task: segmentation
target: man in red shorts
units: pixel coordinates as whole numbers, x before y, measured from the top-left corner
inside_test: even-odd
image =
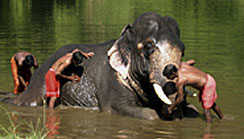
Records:
[[[32,74],[31,72],[31,68],[33,65],[34,69],[36,69],[38,68],[38,64],[37,60],[31,53],[27,52],[18,52],[12,56],[10,63],[11,63],[11,69],[14,81],[14,89],[13,93],[16,94],[17,94],[24,91],[27,87],[29,83]]]
[[[171,65],[166,66],[163,74],[169,79],[173,79],[177,77],[176,86],[178,93],[178,97],[175,102],[176,103],[172,104],[168,109],[170,115],[171,114],[176,105],[182,102],[184,96],[183,91],[184,85],[188,85],[199,90],[199,99],[202,103],[203,109],[204,107],[204,112],[206,119],[207,124],[212,122],[210,108],[217,114],[220,119],[222,119],[223,115],[220,109],[215,102],[217,98],[216,89],[216,83],[213,77],[208,74],[201,71],[193,66],[195,62],[194,60],[190,60],[186,62],[181,62],[178,71],[177,69],[174,65],[170,64]]]
[[[46,84],[46,97],[50,97],[49,103],[49,107],[52,108],[54,107],[55,102],[58,97],[60,97],[60,78],[64,78],[70,80],[74,82],[79,82],[80,78],[78,75],[67,76],[63,74],[61,74],[62,71],[70,65],[72,64],[77,65],[81,64],[83,59],[83,56],[88,59],[92,57],[94,54],[93,52],[85,53],[78,49],[76,49],[72,51],[72,52],[65,55],[57,60],[52,66],[46,74],[45,78]]]

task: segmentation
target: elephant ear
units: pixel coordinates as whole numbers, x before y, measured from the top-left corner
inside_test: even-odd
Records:
[[[110,66],[118,72],[119,72],[121,76],[125,79],[128,77],[128,73],[130,65],[130,53],[128,49],[128,47],[126,43],[122,43],[129,37],[130,37],[130,33],[129,32],[132,27],[132,25],[131,24],[127,24],[122,30],[120,34],[120,35],[119,39],[117,39],[113,46],[109,49],[107,53],[109,58],[109,62]]]
[[[127,57],[123,57],[120,52],[121,52],[121,51],[118,46],[118,43],[120,39],[119,38],[109,50],[107,53],[107,54],[109,58],[109,62],[110,66],[118,72],[120,73],[124,80],[125,79],[128,77],[129,65],[130,61],[128,55]],[[128,62],[125,62],[126,61]]]
[[[124,35],[128,29],[130,29],[132,25],[130,24],[128,24],[125,26],[124,27],[120,33],[120,36]]]

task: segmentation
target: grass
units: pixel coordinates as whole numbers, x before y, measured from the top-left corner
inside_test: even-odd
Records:
[[[45,126],[41,127],[41,122],[39,118],[38,118],[36,126],[31,122],[26,122],[23,124],[21,124],[15,125],[9,113],[4,107],[0,105],[0,107],[7,115],[9,122],[10,122],[10,126],[8,128],[4,127],[0,124],[0,133],[3,133],[0,135],[0,139],[42,139],[46,138],[49,131],[48,130]],[[18,132],[24,129],[25,128],[21,126],[24,126],[28,128],[26,129],[28,132],[29,133],[24,133]]]

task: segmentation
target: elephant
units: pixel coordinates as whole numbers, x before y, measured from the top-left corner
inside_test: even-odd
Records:
[[[172,18],[168,16],[162,16],[153,12],[146,12],[138,17],[133,24],[130,24],[125,27],[118,38],[113,40],[107,41],[97,44],[81,44],[67,45],[60,48],[47,59],[35,72],[32,77],[28,88],[20,95],[8,102],[20,106],[39,106],[43,105],[43,99],[45,99],[45,75],[49,69],[59,58],[75,49],[79,49],[85,52],[94,52],[95,54],[92,58],[83,62],[83,72],[81,81],[78,86],[76,83],[68,82],[64,84],[61,90],[61,103],[67,102],[71,105],[78,105],[78,103],[73,103],[68,97],[76,94],[83,93],[75,99],[83,103],[84,107],[97,106],[103,112],[113,113],[150,120],[158,119],[167,120],[172,120],[184,117],[184,109],[180,104],[169,117],[167,107],[174,102],[176,95],[176,91],[164,91],[169,82],[173,82],[163,75],[166,65],[173,64],[177,69],[184,53],[185,46],[180,39],[180,30],[176,21]],[[89,97],[81,97],[85,95]]]

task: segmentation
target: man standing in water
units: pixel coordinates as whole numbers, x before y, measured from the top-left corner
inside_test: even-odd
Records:
[[[14,89],[13,93],[16,94],[17,94],[24,91],[27,87],[29,83],[32,74],[31,71],[31,67],[33,66],[35,70],[38,68],[38,64],[37,60],[31,53],[27,52],[17,52],[16,55],[15,53],[11,59],[11,69],[13,77],[14,83]]]
[[[163,74],[168,78],[171,79],[178,77],[176,82],[176,86],[178,93],[178,97],[175,102],[176,103],[172,104],[168,109],[170,115],[171,114],[176,105],[182,102],[184,96],[183,91],[184,85],[188,85],[199,90],[199,100],[202,101],[202,105],[204,109],[204,113],[206,118],[206,123],[212,123],[210,107],[217,114],[220,119],[222,119],[223,115],[220,109],[215,102],[217,98],[216,87],[216,83],[213,77],[208,74],[201,71],[193,66],[192,66],[195,62],[194,60],[190,60],[186,62],[181,62],[181,63],[178,70],[177,69],[174,65],[170,65],[166,66]]]
[[[80,77],[77,75],[67,76],[61,73],[63,70],[72,64],[75,66],[79,66],[82,62],[83,58],[84,57],[88,59],[92,57],[94,54],[93,52],[85,53],[78,49],[76,49],[72,51],[72,52],[65,55],[57,60],[52,66],[47,73],[45,77],[46,85],[46,97],[50,97],[49,103],[49,107],[53,109],[56,99],[60,97],[60,78],[64,78],[70,80],[74,82],[78,82],[80,81]]]

